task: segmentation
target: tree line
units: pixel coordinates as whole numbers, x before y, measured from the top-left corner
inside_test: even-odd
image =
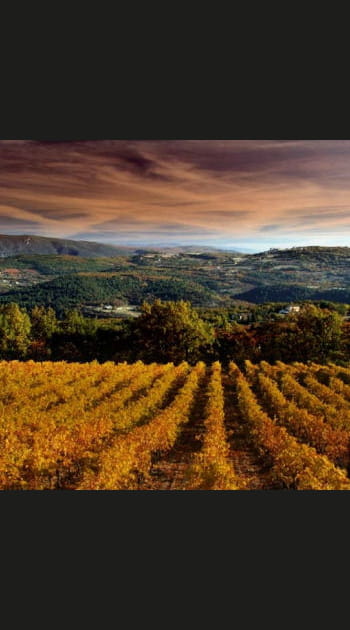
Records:
[[[213,318],[203,316],[187,301],[164,301],[157,299],[153,303],[143,302],[138,319],[106,321],[85,317],[76,309],[66,311],[64,317],[59,320],[53,307],[36,306],[29,311],[15,303],[0,305],[0,359],[71,361],[85,362],[95,360],[100,362],[111,361],[173,362],[177,364],[184,360],[192,364],[202,360],[208,363],[218,360],[225,366],[234,361],[239,365],[243,365],[244,360],[273,362],[279,360],[286,362],[305,361],[348,363],[350,355],[350,326],[336,310],[309,304],[304,305],[299,312],[278,320],[258,321],[245,325],[229,320],[224,313]]]

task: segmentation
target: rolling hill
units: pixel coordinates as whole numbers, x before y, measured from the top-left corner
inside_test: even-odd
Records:
[[[91,258],[130,255],[137,250],[136,248],[110,245],[101,243],[86,241],[77,241],[68,239],[52,238],[30,235],[0,235],[0,257],[8,257],[23,254],[31,254],[40,255],[49,254],[77,256]]]
[[[111,274],[92,274],[68,274],[26,289],[14,290],[1,295],[0,303],[17,302],[20,306],[31,308],[37,305],[51,306],[61,315],[68,308],[73,308],[91,304],[110,303],[116,300],[133,305],[141,305],[143,301],[152,301],[157,298],[168,300],[188,300],[198,306],[212,303],[216,298],[215,294],[194,281],[174,278],[166,278],[150,277],[133,273]]]
[[[317,301],[327,301],[350,304],[350,288],[344,289],[337,288],[320,290],[294,285],[285,286],[283,285],[277,285],[275,286],[261,286],[242,293],[235,294],[235,298],[248,302],[259,304],[274,302],[302,301],[306,300]]]
[[[230,306],[240,300],[254,304],[311,300],[318,301],[322,300],[350,304],[350,247],[295,247],[287,249],[273,249],[256,254],[245,254],[206,247],[186,246],[175,248],[134,249],[84,241],[74,241],[33,236],[0,236],[0,303],[13,301],[26,306],[37,304],[53,305],[60,310],[65,306],[80,306],[120,300],[125,304],[138,305],[144,300],[152,300],[157,297],[167,300],[185,299],[197,306]]]

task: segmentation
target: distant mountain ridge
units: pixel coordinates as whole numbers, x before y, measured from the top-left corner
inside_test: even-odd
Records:
[[[109,257],[121,255],[132,255],[136,250],[135,248],[120,246],[116,246],[95,242],[46,237],[31,235],[0,235],[0,256],[1,258],[24,254],[43,255],[67,255],[84,257],[88,258]]]
[[[12,235],[0,234],[0,258],[29,254],[36,255],[66,255],[90,258],[128,256],[150,252],[158,253],[165,252],[173,254],[194,254],[199,253],[237,255],[253,259],[258,259],[267,256],[277,258],[292,257],[314,257],[326,255],[346,257],[350,257],[350,247],[342,246],[299,246],[287,248],[273,248],[259,252],[255,252],[246,248],[224,248],[205,245],[174,245],[162,243],[155,244],[125,245],[115,245],[92,241],[79,240],[31,235]]]
[[[212,253],[219,252],[241,254],[236,250],[223,250],[218,247],[186,245],[182,246],[153,245],[151,244],[143,246],[112,245],[99,242],[81,240],[77,240],[31,235],[10,235],[0,234],[0,258],[8,257],[25,254],[42,255],[66,255],[90,258],[124,256],[129,256],[135,254],[140,254],[152,251],[157,252],[165,251],[173,254],[197,252],[204,253]]]

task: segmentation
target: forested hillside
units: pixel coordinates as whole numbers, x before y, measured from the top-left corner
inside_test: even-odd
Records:
[[[293,285],[286,286],[282,285],[268,286],[264,285],[235,295],[235,298],[253,303],[262,304],[268,302],[285,302],[289,301],[298,302],[307,300],[318,301],[322,300],[346,304],[350,304],[350,288],[340,288],[326,289],[322,290]]]
[[[49,254],[35,255],[30,253],[0,258],[0,302],[18,301],[20,305],[51,304],[56,303],[59,310],[93,303],[97,306],[106,301],[121,300],[127,305],[139,305],[143,299],[189,299],[197,306],[231,306],[238,300],[258,304],[266,302],[286,302],[306,300],[318,301],[322,300],[350,304],[350,248],[324,248],[310,247],[281,250],[271,250],[257,254],[246,254],[213,250],[205,251],[189,249],[171,248],[157,251],[139,250],[119,252],[115,250],[114,255],[91,257],[62,254]]]
[[[183,299],[191,301],[193,305],[203,305],[215,302],[216,296],[198,283],[186,279],[147,277],[142,274],[123,273],[115,274],[96,274],[86,275],[65,275],[48,282],[41,283],[31,288],[8,292],[0,297],[2,303],[16,302],[23,307],[31,308],[38,305],[53,306],[59,315],[63,314],[66,309],[104,302],[113,302],[117,300],[136,305],[141,305],[143,301],[156,299],[177,300]]]

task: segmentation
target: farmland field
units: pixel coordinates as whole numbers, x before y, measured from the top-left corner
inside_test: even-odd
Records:
[[[166,364],[88,363],[0,361],[0,490],[345,490],[350,489],[350,369],[334,365],[267,363],[253,364],[247,361],[242,372],[233,362],[225,369],[217,362],[209,366],[199,362],[196,366]]]

